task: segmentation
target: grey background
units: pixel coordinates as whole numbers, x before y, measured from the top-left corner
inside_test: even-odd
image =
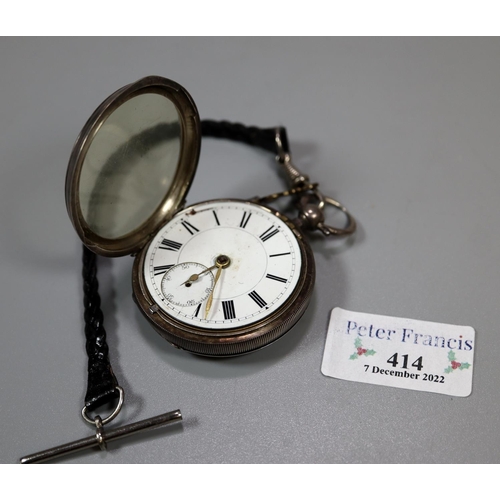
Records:
[[[118,424],[181,408],[185,423],[111,445],[108,453],[87,452],[64,460],[72,463],[181,462],[498,462],[500,346],[498,323],[500,284],[498,215],[500,102],[500,41],[496,39],[350,39],[219,38],[3,39],[0,43],[0,311],[1,325],[0,380],[1,462],[12,463],[25,454],[83,437],[92,432],[79,416],[87,382],[82,325],[80,243],[66,213],[64,198],[65,170],[74,140],[90,114],[115,89],[149,74],[159,74],[180,82],[193,96],[202,118],[225,119],[263,126],[286,125],[295,161],[325,192],[346,204],[359,221],[359,233],[351,243],[312,238],[318,273],[313,300],[301,322],[280,341],[250,356],[224,360],[202,359],[172,348],[149,327],[131,300],[131,257],[101,261],[99,274],[112,363],[128,398]],[[359,311],[471,326],[477,331],[473,392],[467,399],[324,378],[320,370],[329,312],[334,306]],[[206,140],[203,145],[198,172],[188,198],[189,203],[220,197],[250,198],[283,188],[269,154],[225,141]]]

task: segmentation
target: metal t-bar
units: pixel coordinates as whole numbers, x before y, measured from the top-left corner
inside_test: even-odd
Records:
[[[108,430],[103,429],[95,435],[32,454],[24,457],[20,459],[21,464],[38,463],[68,454],[74,453],[94,446],[98,446],[104,442],[110,442],[140,432],[156,428],[181,421],[182,417],[180,410],[176,410],[137,422]]]

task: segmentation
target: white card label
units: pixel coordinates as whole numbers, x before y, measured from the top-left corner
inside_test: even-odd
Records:
[[[463,397],[470,395],[472,388],[473,360],[475,341],[475,332],[472,327],[451,325],[415,320],[347,311],[336,307],[332,312],[327,337],[321,370],[324,375],[340,379],[449,395]]]

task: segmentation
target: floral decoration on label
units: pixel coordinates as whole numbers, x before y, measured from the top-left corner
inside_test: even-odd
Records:
[[[376,350],[363,348],[361,339],[360,338],[356,338],[355,342],[354,340],[354,345],[356,349],[356,352],[352,354],[349,358],[349,359],[353,360],[357,359],[362,356],[372,356],[377,352],[375,351]]]
[[[450,365],[443,371],[448,374],[453,372],[453,371],[457,369],[461,370],[468,369],[471,365],[470,363],[466,362],[461,363],[456,360],[454,351],[450,350],[448,354],[448,360],[450,361]]]

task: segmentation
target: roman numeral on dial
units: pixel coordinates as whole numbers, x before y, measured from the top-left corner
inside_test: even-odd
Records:
[[[278,233],[279,231],[278,229],[274,229],[273,231],[274,225],[269,228],[262,234],[260,235],[260,239],[264,242],[266,241]]]
[[[201,304],[200,302],[197,307],[194,314],[194,317],[198,317],[199,311],[200,313]]]
[[[183,221],[181,222],[185,229],[192,235],[196,232],[199,232],[199,230],[194,226],[188,222],[187,221]]]
[[[182,244],[171,240],[165,239],[163,239],[160,244],[160,249],[162,249],[172,251],[177,251],[181,248]]]
[[[241,228],[245,228],[252,214],[250,213],[249,212],[247,217],[247,212],[244,212],[241,220],[240,225]]]
[[[270,274],[267,274],[266,277],[267,278],[280,282],[285,283],[287,282],[287,279]]]
[[[217,214],[215,210],[212,211],[212,212],[216,221],[216,223],[219,227],[220,225],[220,224]]]
[[[267,304],[267,302],[255,291],[253,291],[248,294],[257,304],[261,308],[266,306]]]
[[[172,267],[173,267],[173,264],[168,264],[170,265],[156,266],[154,268],[154,275],[156,276],[164,273]]]
[[[222,305],[224,317],[226,320],[229,319],[233,319],[236,317],[233,299],[228,301],[222,301]]]

